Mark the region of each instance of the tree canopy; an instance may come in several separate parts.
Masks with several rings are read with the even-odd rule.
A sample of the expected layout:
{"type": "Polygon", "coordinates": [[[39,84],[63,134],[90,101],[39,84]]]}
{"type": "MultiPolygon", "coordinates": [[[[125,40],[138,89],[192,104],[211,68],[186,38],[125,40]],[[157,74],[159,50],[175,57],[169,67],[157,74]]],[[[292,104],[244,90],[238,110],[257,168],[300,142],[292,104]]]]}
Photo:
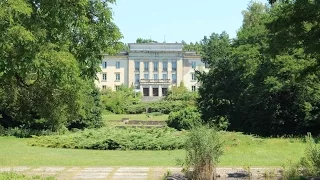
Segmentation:
{"type": "Polygon", "coordinates": [[[99,69],[102,53],[116,53],[122,45],[118,41],[122,36],[118,28],[112,21],[112,14],[109,4],[115,0],[75,0],[71,1],[59,0],[6,0],[0,2],[0,113],[5,118],[0,123],[6,126],[24,124],[30,126],[36,122],[43,124],[48,128],[55,129],[62,125],[66,125],[88,118],[94,112],[95,100],[93,96],[96,92],[93,82],[99,69]]]}
{"type": "Polygon", "coordinates": [[[211,36],[209,40],[204,37],[203,41],[211,41],[215,44],[224,43],[216,48],[208,43],[203,43],[202,50],[204,61],[215,62],[208,73],[198,72],[198,78],[202,84],[199,90],[198,104],[202,114],[202,118],[207,122],[213,123],[222,128],[263,135],[303,134],[307,132],[319,133],[320,122],[318,118],[319,114],[320,87],[319,72],[315,67],[318,62],[318,52],[317,48],[319,39],[317,31],[316,13],[320,8],[316,9],[317,1],[310,1],[304,4],[300,0],[284,2],[277,2],[270,6],[255,2],[250,3],[247,10],[243,11],[243,23],[237,34],[237,38],[232,41],[225,36],[225,41],[216,37],[220,35],[211,36]]]}

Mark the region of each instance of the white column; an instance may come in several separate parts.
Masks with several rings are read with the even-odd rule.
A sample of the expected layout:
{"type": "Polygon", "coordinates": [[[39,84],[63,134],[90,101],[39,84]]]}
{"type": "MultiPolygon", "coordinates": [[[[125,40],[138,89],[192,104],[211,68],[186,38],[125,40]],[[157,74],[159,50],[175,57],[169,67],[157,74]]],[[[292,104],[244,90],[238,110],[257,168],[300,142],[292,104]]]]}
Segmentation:
{"type": "Polygon", "coordinates": [[[162,97],[162,87],[163,86],[159,85],[158,90],[159,97],[162,97]]]}
{"type": "Polygon", "coordinates": [[[149,87],[149,96],[152,97],[153,95],[153,90],[151,84],[149,87]]]}

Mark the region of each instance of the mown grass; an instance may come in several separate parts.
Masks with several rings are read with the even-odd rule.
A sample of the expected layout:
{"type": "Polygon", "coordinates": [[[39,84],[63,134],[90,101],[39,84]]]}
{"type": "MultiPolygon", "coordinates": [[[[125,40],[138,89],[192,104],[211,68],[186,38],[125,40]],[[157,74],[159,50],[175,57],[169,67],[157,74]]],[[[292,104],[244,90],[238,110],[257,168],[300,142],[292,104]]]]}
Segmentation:
{"type": "MultiPolygon", "coordinates": [[[[32,147],[27,145],[28,139],[21,139],[10,137],[0,137],[0,166],[176,166],[176,158],[183,158],[185,154],[184,150],[160,151],[116,151],[94,150],[65,149],[57,148],[32,147]]],[[[225,144],[224,151],[219,166],[230,167],[272,167],[285,165],[290,161],[297,161],[303,155],[305,144],[301,139],[289,139],[279,138],[261,139],[250,136],[240,135],[237,133],[224,133],[225,144]]]]}
{"type": "Polygon", "coordinates": [[[103,114],[102,116],[103,120],[107,122],[110,121],[116,120],[120,120],[124,118],[129,118],[131,120],[142,120],[159,121],[163,121],[167,120],[168,116],[169,115],[155,115],[149,114],[151,115],[143,114],[130,114],[126,115],[120,114],[103,114]]]}

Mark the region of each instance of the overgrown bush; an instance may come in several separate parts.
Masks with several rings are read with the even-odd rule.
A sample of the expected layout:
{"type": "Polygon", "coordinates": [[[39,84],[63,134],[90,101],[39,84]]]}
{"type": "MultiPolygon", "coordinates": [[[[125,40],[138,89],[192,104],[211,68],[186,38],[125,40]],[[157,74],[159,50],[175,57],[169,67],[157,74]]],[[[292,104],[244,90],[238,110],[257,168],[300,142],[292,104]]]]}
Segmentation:
{"type": "Polygon", "coordinates": [[[220,157],[223,153],[222,148],[222,142],[219,134],[216,129],[207,125],[202,125],[200,126],[196,126],[192,127],[190,131],[187,135],[185,143],[186,157],[181,163],[183,166],[185,171],[189,172],[190,169],[193,168],[192,172],[188,174],[189,178],[195,180],[210,180],[215,179],[215,169],[220,157]]]}
{"type": "Polygon", "coordinates": [[[169,92],[168,96],[164,100],[152,102],[141,102],[141,93],[135,93],[133,88],[129,88],[125,86],[121,86],[117,91],[113,91],[109,89],[103,91],[101,101],[106,111],[117,114],[132,114],[151,113],[155,113],[155,112],[164,114],[168,114],[171,112],[175,112],[189,106],[195,106],[195,100],[197,96],[197,93],[188,91],[183,84],[178,87],[173,87],[169,92]]]}
{"type": "Polygon", "coordinates": [[[198,93],[196,92],[190,92],[185,86],[183,82],[182,81],[178,87],[173,87],[168,91],[168,95],[165,98],[165,100],[170,101],[186,101],[195,102],[197,97],[198,97],[198,93]]]}
{"type": "MultiPolygon", "coordinates": [[[[73,92],[67,84],[66,88],[71,91],[67,94],[63,94],[61,90],[54,90],[54,92],[48,91],[41,92],[45,94],[39,94],[40,92],[33,92],[29,95],[24,88],[10,95],[7,94],[14,90],[12,90],[5,93],[1,93],[1,85],[0,88],[0,125],[6,128],[20,128],[38,131],[46,130],[53,131],[58,131],[62,128],[66,127],[75,128],[84,128],[101,127],[103,124],[101,114],[100,91],[95,86],[93,80],[86,80],[79,85],[77,93],[73,92]],[[47,100],[42,96],[47,96],[47,93],[52,94],[47,100]],[[9,96],[19,97],[19,100],[14,100],[9,96]],[[34,96],[39,96],[38,98],[34,99],[34,96]]],[[[33,86],[34,91],[38,91],[37,86],[33,86]]]]}
{"type": "Polygon", "coordinates": [[[123,85],[122,87],[121,85],[117,91],[113,91],[110,89],[105,90],[102,92],[102,96],[101,101],[105,109],[106,110],[116,114],[125,114],[127,113],[127,109],[131,107],[132,106],[139,104],[141,101],[141,94],[139,93],[135,93],[133,88],[129,88],[123,85]]]}
{"type": "Polygon", "coordinates": [[[130,105],[132,106],[127,106],[124,110],[124,114],[133,114],[150,113],[156,113],[169,114],[169,113],[178,111],[189,106],[189,104],[183,101],[169,101],[163,100],[161,101],[151,102],[147,102],[136,104],[130,105]]]}
{"type": "Polygon", "coordinates": [[[293,165],[284,173],[285,179],[305,179],[308,177],[320,177],[320,144],[315,143],[314,139],[312,138],[311,134],[308,134],[305,139],[306,139],[306,147],[304,156],[302,157],[298,163],[293,165]]]}
{"type": "Polygon", "coordinates": [[[85,130],[67,134],[63,135],[45,136],[35,137],[30,141],[30,145],[34,146],[38,146],[58,148],[88,149],[107,150],[168,150],[179,149],[183,148],[184,138],[184,134],[173,129],[169,128],[156,128],[152,129],[146,128],[119,128],[109,127],[111,128],[89,129],[85,130]]]}
{"type": "Polygon", "coordinates": [[[201,119],[200,118],[200,114],[197,109],[196,107],[188,107],[186,108],[185,108],[176,112],[172,112],[170,113],[167,121],[166,122],[168,126],[176,129],[179,130],[185,129],[186,130],[190,129],[194,124],[196,124],[200,123],[201,119]]]}

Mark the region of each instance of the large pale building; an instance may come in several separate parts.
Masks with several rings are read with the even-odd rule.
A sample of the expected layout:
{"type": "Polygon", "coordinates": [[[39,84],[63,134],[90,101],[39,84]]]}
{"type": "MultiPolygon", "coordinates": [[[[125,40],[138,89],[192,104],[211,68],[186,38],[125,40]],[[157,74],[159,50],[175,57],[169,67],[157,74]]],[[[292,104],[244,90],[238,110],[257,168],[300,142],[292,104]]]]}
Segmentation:
{"type": "Polygon", "coordinates": [[[102,61],[101,67],[101,71],[98,76],[97,86],[102,89],[110,88],[116,90],[121,85],[134,86],[137,92],[141,92],[145,96],[165,96],[170,88],[174,86],[179,86],[182,81],[190,91],[196,91],[199,85],[196,79],[195,70],[202,70],[207,71],[205,65],[201,60],[201,56],[193,52],[183,52],[183,45],[179,43],[159,43],[137,44],[133,43],[129,45],[129,52],[122,52],[116,56],[105,55],[102,61]]]}

